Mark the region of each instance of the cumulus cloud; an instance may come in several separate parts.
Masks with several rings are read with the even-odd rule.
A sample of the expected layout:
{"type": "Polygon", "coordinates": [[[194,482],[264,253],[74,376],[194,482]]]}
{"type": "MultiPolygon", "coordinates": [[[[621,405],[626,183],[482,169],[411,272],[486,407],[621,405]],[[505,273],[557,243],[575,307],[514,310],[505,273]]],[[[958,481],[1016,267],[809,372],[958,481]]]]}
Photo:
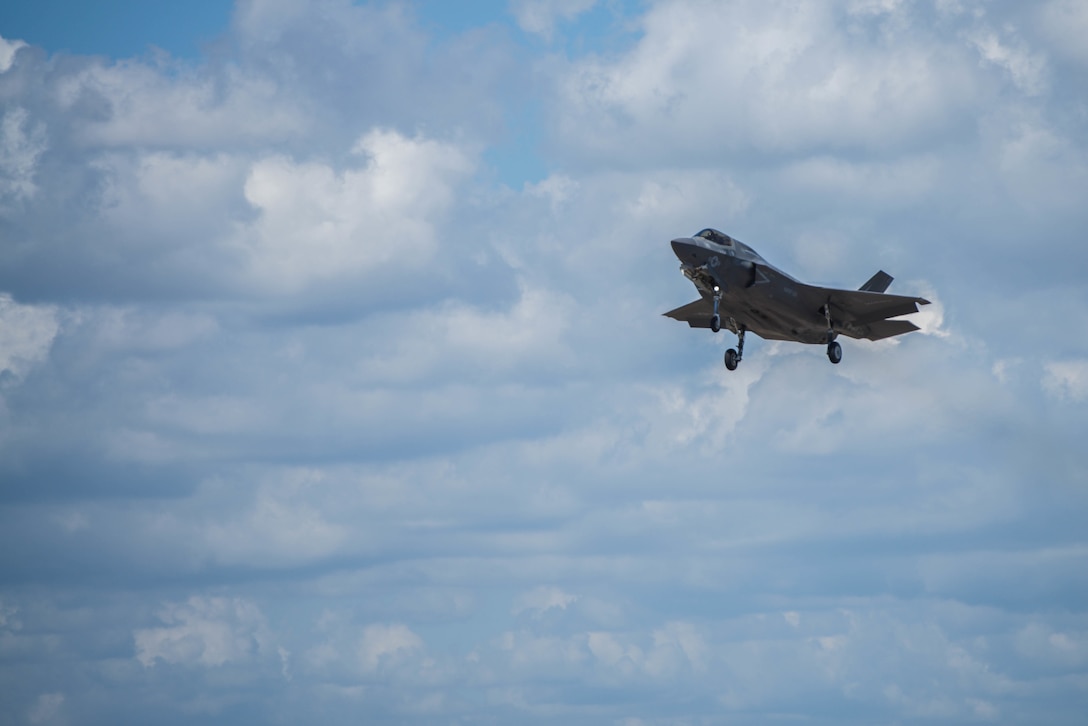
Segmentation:
{"type": "Polygon", "coordinates": [[[439,31],[426,4],[251,0],[238,3],[227,41],[201,60],[80,58],[2,43],[0,377],[4,397],[0,457],[0,701],[26,716],[62,697],[60,713],[109,723],[149,714],[183,719],[378,721],[626,721],[794,718],[836,722],[1002,719],[1079,723],[1087,625],[1082,605],[1085,407],[1083,264],[1085,137],[1067,70],[1077,57],[1043,21],[1069,4],[1027,11],[981,2],[666,2],[641,5],[621,43],[597,37],[589,2],[511,4],[507,21],[439,31]],[[929,297],[918,333],[887,342],[844,341],[845,361],[831,367],[819,347],[749,339],[742,368],[727,374],[720,361],[733,336],[691,329],[660,314],[695,298],[667,243],[708,225],[726,229],[802,280],[856,287],[880,266],[897,277],[895,291],[929,297]],[[529,136],[530,173],[504,151],[509,134],[529,136]],[[534,39],[570,29],[580,38],[559,53],[534,39]]]}
{"type": "MultiPolygon", "coordinates": [[[[889,149],[953,125],[956,112],[976,96],[969,56],[961,49],[925,32],[898,34],[895,27],[877,23],[871,33],[849,33],[851,26],[832,3],[810,3],[803,6],[749,2],[714,3],[692,2],[654,4],[642,19],[643,35],[629,52],[615,59],[587,58],[574,63],[560,79],[559,94],[564,101],[557,113],[560,132],[569,143],[595,154],[620,155],[626,147],[640,148],[645,135],[653,134],[665,141],[658,150],[692,159],[698,149],[704,159],[752,151],[793,152],[815,147],[889,149]],[[721,42],[701,42],[708,36],[721,42]]],[[[869,13],[857,8],[858,23],[869,13]]]]}
{"type": "Polygon", "coordinates": [[[1088,51],[1080,40],[1088,30],[1088,8],[1082,3],[1075,0],[1052,0],[1042,5],[1038,10],[1043,30],[1054,43],[1054,47],[1063,55],[1080,64],[1088,64],[1088,51]]]}
{"type": "Polygon", "coordinates": [[[34,195],[37,189],[34,181],[38,159],[46,148],[45,135],[40,125],[32,125],[26,109],[17,107],[5,112],[0,120],[0,209],[5,209],[34,195]]]}
{"type": "Polygon", "coordinates": [[[364,672],[375,672],[385,663],[391,662],[401,655],[412,653],[423,649],[423,641],[417,634],[403,624],[374,624],[364,628],[359,648],[359,657],[364,672]]]}
{"type": "Polygon", "coordinates": [[[569,594],[554,586],[540,586],[519,596],[515,602],[513,613],[518,614],[528,611],[532,611],[538,615],[542,615],[547,611],[553,609],[565,610],[579,598],[575,595],[569,594]]]}
{"type": "Polygon", "coordinates": [[[26,47],[26,42],[19,40],[12,40],[6,39],[0,36],[0,73],[7,72],[11,67],[20,48],[26,47]]]}
{"type": "Polygon", "coordinates": [[[29,711],[27,718],[30,724],[55,724],[68,723],[64,717],[65,693],[53,692],[55,693],[44,693],[39,696],[33,708],[29,711]]]}
{"type": "Polygon", "coordinates": [[[374,130],[361,137],[352,152],[366,160],[364,166],[339,172],[321,163],[297,164],[285,158],[267,158],[252,166],[245,183],[245,196],[259,216],[240,238],[252,273],[266,289],[291,291],[336,277],[371,271],[396,262],[400,268],[427,266],[438,242],[437,225],[453,200],[453,184],[473,169],[470,157],[455,146],[430,140],[407,138],[393,130],[374,130]]]}
{"type": "Polygon", "coordinates": [[[982,59],[986,62],[999,67],[1007,72],[1016,88],[1029,95],[1038,95],[1045,89],[1047,68],[1045,58],[1041,53],[1033,53],[1015,38],[1005,42],[993,30],[980,30],[970,36],[982,59]]]}
{"type": "Polygon", "coordinates": [[[1042,385],[1049,394],[1057,398],[1073,401],[1081,401],[1088,398],[1088,360],[1071,360],[1067,361],[1053,361],[1045,364],[1042,385]]]}
{"type": "Polygon", "coordinates": [[[176,149],[198,149],[213,145],[251,145],[255,143],[283,141],[304,131],[309,121],[295,105],[282,103],[281,90],[273,80],[227,68],[220,78],[198,75],[181,65],[175,75],[139,62],[102,63],[94,62],[70,76],[62,78],[56,90],[59,109],[79,116],[80,110],[90,105],[100,107],[105,112],[85,115],[75,130],[75,139],[82,144],[99,147],[128,148],[135,146],[176,149]]]}
{"type": "Polygon", "coordinates": [[[48,356],[49,350],[60,329],[59,311],[54,306],[42,305],[22,305],[14,301],[10,295],[0,293],[0,375],[6,373],[19,379],[48,356]]]}
{"type": "Polygon", "coordinates": [[[596,0],[516,0],[512,5],[512,11],[518,24],[525,32],[538,35],[550,41],[558,21],[565,20],[571,20],[590,9],[596,4],[596,0]]]}
{"type": "Polygon", "coordinates": [[[195,596],[182,603],[174,603],[164,606],[157,617],[165,624],[161,627],[137,629],[134,633],[137,660],[145,667],[152,667],[157,661],[192,666],[215,667],[230,663],[237,663],[268,655],[273,643],[264,616],[255,604],[245,599],[195,596]]]}

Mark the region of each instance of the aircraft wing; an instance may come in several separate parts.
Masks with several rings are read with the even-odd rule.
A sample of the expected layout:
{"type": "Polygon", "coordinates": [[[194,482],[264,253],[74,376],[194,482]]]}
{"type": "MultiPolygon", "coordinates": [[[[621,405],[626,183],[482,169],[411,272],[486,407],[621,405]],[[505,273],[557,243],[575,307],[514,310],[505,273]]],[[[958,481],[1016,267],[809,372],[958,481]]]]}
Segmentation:
{"type": "Polygon", "coordinates": [[[663,314],[673,319],[686,322],[693,328],[710,328],[713,311],[713,302],[708,298],[702,298],[663,314]]]}
{"type": "MultiPolygon", "coordinates": [[[[705,297],[665,313],[663,315],[679,321],[687,322],[691,328],[711,328],[711,319],[713,315],[713,302],[709,297],[705,297]]],[[[766,340],[797,340],[782,331],[768,325],[762,320],[753,316],[735,313],[722,309],[723,317],[731,317],[747,330],[766,340]]]]}
{"type": "Polygon", "coordinates": [[[844,290],[811,286],[804,286],[801,295],[816,309],[820,309],[825,303],[830,304],[832,317],[837,330],[850,337],[877,340],[917,330],[917,326],[908,321],[887,319],[918,312],[918,305],[930,304],[928,300],[918,297],[895,295],[863,290],[844,290]]]}

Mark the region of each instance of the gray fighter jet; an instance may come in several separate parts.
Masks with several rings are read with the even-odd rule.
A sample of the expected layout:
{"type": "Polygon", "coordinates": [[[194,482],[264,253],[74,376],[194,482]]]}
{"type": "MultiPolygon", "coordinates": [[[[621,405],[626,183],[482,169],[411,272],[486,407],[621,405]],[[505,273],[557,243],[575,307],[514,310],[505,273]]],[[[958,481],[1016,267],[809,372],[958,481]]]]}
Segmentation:
{"type": "Polygon", "coordinates": [[[663,314],[674,319],[687,322],[692,328],[708,328],[717,333],[723,326],[738,335],[737,348],[726,350],[724,361],[728,370],[735,370],[742,358],[746,331],[766,339],[793,341],[810,344],[825,344],[830,363],[837,364],[842,360],[842,349],[836,338],[841,334],[858,339],[877,340],[918,330],[910,321],[888,319],[919,311],[917,305],[930,304],[923,298],[883,294],[894,278],[880,270],[856,291],[807,285],[769,264],[749,246],[714,229],[705,229],[694,236],[671,240],[671,245],[681,264],[680,269],[699,291],[700,299],[663,314]]]}

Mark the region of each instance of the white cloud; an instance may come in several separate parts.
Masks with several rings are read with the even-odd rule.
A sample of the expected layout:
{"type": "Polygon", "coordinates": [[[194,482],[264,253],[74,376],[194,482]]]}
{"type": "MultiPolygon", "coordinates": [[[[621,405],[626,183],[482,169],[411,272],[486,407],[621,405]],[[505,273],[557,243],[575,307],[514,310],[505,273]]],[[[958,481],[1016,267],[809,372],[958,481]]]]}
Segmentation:
{"type": "Polygon", "coordinates": [[[614,634],[606,632],[588,632],[587,637],[587,646],[593,656],[603,663],[611,667],[617,667],[625,671],[629,671],[636,667],[640,667],[644,660],[644,653],[637,645],[621,643],[614,634]]]}
{"type": "Polygon", "coordinates": [[[66,698],[64,693],[56,692],[40,694],[27,716],[28,722],[32,724],[61,724],[69,722],[64,715],[64,707],[66,698]]]}
{"type": "Polygon", "coordinates": [[[454,185],[474,168],[469,154],[454,145],[418,137],[411,139],[393,130],[374,130],[361,137],[352,153],[365,159],[365,164],[340,171],[327,164],[312,162],[297,163],[283,157],[266,158],[253,166],[245,183],[245,196],[259,216],[241,232],[238,243],[246,254],[252,275],[266,290],[290,292],[340,277],[368,273],[392,263],[404,273],[413,268],[418,273],[429,264],[439,241],[438,225],[454,200],[454,185]]]}
{"type": "Polygon", "coordinates": [[[189,149],[225,145],[251,146],[261,142],[283,141],[303,133],[311,123],[297,103],[284,103],[284,89],[272,79],[248,73],[236,67],[226,67],[221,78],[197,73],[181,64],[169,74],[153,66],[131,61],[123,61],[109,65],[93,62],[78,72],[60,78],[55,89],[56,100],[61,110],[71,112],[78,120],[73,132],[82,144],[117,148],[150,147],[189,149]],[[82,117],[77,113],[80,105],[97,105],[109,112],[82,117]]]}
{"type": "Polygon", "coordinates": [[[0,73],[5,73],[10,69],[20,48],[26,47],[26,42],[19,40],[9,40],[0,36],[0,73]]]}
{"type": "Polygon", "coordinates": [[[566,610],[572,604],[578,600],[577,596],[565,592],[560,588],[552,586],[541,586],[519,595],[515,602],[512,612],[518,614],[528,611],[532,611],[539,616],[552,609],[566,610]]]}
{"type": "Polygon", "coordinates": [[[1065,361],[1053,361],[1045,363],[1044,368],[1045,373],[1042,379],[1042,386],[1048,393],[1056,398],[1079,402],[1088,399],[1088,360],[1069,360],[1065,361]]]}
{"type": "Polygon", "coordinates": [[[927,285],[921,285],[920,296],[930,301],[929,305],[919,305],[919,312],[902,317],[902,319],[911,321],[919,327],[919,334],[948,339],[952,337],[953,333],[944,326],[944,305],[940,297],[934,289],[927,285]]]}
{"type": "Polygon", "coordinates": [[[970,33],[969,38],[984,61],[999,67],[1008,73],[1017,89],[1026,94],[1034,96],[1041,94],[1047,88],[1047,66],[1045,58],[1042,54],[1032,52],[1021,42],[1015,39],[1004,42],[993,30],[981,29],[970,33]]]}
{"type": "MultiPolygon", "coordinates": [[[[210,714],[242,721],[464,720],[621,722],[648,705],[682,720],[793,718],[968,721],[1016,714],[1077,717],[1088,625],[1070,585],[1083,569],[1079,435],[1085,409],[1039,399],[1085,400],[1083,335],[1051,335],[1051,326],[1080,326],[1081,119],[1058,56],[1033,77],[1042,50],[1002,3],[853,0],[849,3],[682,2],[645,4],[641,36],[597,42],[587,21],[561,57],[499,23],[431,38],[428,4],[256,1],[239,3],[231,36],[198,65],[101,61],[23,51],[4,77],[18,143],[44,141],[27,179],[37,190],[10,207],[0,272],[15,298],[0,297],[0,360],[21,379],[6,395],[0,456],[0,568],[22,586],[0,590],[0,643],[15,714],[30,714],[40,693],[63,693],[93,721],[210,714]],[[926,333],[879,345],[847,340],[843,365],[828,365],[820,348],[750,339],[740,371],[724,372],[720,355],[734,341],[659,316],[696,295],[678,272],[667,240],[710,224],[736,234],[787,269],[856,285],[880,265],[935,303],[917,317],[926,333]],[[543,143],[541,182],[497,184],[478,171],[500,150],[488,106],[531,148],[539,102],[567,132],[543,143]],[[985,61],[968,31],[1001,27],[985,61]],[[999,277],[1011,270],[1030,291],[1012,296],[999,277]],[[130,636],[135,658],[102,658],[130,636]],[[1021,330],[1016,358],[1006,357],[1009,329],[1021,330]],[[1042,265],[1005,253],[1029,245],[1042,265]],[[165,599],[158,623],[144,620],[165,599]]],[[[562,5],[552,5],[542,27],[563,29],[562,5]]]]}
{"type": "Polygon", "coordinates": [[[650,675],[657,677],[672,674],[679,665],[677,657],[682,656],[686,666],[698,672],[705,669],[706,644],[695,626],[686,622],[679,621],[667,623],[664,627],[653,632],[653,646],[646,656],[645,668],[650,675]]]}
{"type": "Polygon", "coordinates": [[[45,305],[23,305],[15,302],[9,294],[0,293],[0,373],[7,371],[19,379],[48,357],[50,348],[60,329],[60,324],[57,307],[45,305]]]}
{"type": "Polygon", "coordinates": [[[1042,28],[1057,50],[1066,57],[1078,63],[1088,65],[1088,48],[1083,41],[1088,35],[1088,6],[1080,0],[1051,0],[1040,7],[1039,12],[1042,28]]]}
{"type": "Polygon", "coordinates": [[[511,9],[519,26],[525,32],[538,35],[550,41],[558,21],[568,21],[589,10],[596,4],[597,0],[514,0],[511,9]]]}
{"type": "Polygon", "coordinates": [[[231,663],[240,663],[268,654],[272,641],[263,615],[256,605],[246,599],[194,596],[185,602],[165,605],[159,614],[159,619],[165,623],[164,627],[139,629],[134,632],[137,660],[146,667],[151,667],[158,660],[192,666],[216,667],[231,663]]]}
{"type": "Polygon", "coordinates": [[[787,166],[781,173],[785,182],[802,188],[809,194],[847,197],[855,203],[863,199],[872,207],[912,207],[933,190],[941,170],[940,162],[932,156],[916,157],[909,156],[892,162],[856,162],[834,157],[808,158],[787,166]]]}
{"type": "Polygon", "coordinates": [[[47,147],[44,130],[40,124],[32,123],[25,108],[14,107],[6,111],[0,121],[0,211],[7,211],[13,206],[33,196],[37,190],[34,179],[36,172],[38,159],[47,147]]]}
{"type": "MultiPolygon", "coordinates": [[[[245,509],[229,517],[217,517],[206,525],[198,537],[208,556],[221,563],[281,567],[287,563],[301,564],[330,556],[351,540],[351,530],[343,525],[329,521],[327,513],[312,503],[314,492],[325,489],[321,473],[302,470],[284,475],[280,481],[267,483],[257,488],[245,509]]],[[[229,484],[211,486],[208,494],[214,497],[221,487],[229,484]]]]}
{"type": "Polygon", "coordinates": [[[386,664],[394,662],[400,658],[421,651],[423,647],[423,640],[406,625],[393,623],[395,624],[373,624],[364,628],[359,648],[360,663],[364,671],[370,673],[377,671],[386,664]]]}
{"type": "Polygon", "coordinates": [[[1054,667],[1069,669],[1077,669],[1088,662],[1088,631],[1076,632],[1066,632],[1056,631],[1047,624],[1039,622],[1031,622],[1016,634],[1014,643],[1018,653],[1027,658],[1054,667]]]}
{"type": "Polygon", "coordinates": [[[589,57],[573,64],[560,82],[561,112],[556,113],[563,139],[574,146],[623,157],[683,153],[685,158],[719,159],[724,151],[743,153],[752,149],[777,152],[822,148],[891,149],[941,130],[978,95],[970,58],[961,49],[914,25],[908,33],[878,26],[874,41],[847,31],[832,3],[703,2],[693,1],[654,4],[643,18],[644,34],[631,51],[614,60],[589,57]]]}

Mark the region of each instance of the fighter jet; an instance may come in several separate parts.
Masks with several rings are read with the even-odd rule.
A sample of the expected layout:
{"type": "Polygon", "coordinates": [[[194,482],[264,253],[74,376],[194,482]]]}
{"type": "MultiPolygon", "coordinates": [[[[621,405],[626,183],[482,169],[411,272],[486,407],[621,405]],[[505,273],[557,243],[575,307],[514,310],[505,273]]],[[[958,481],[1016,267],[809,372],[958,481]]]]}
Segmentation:
{"type": "Polygon", "coordinates": [[[809,344],[825,344],[830,363],[837,364],[842,360],[842,349],[836,338],[841,334],[858,339],[878,340],[920,329],[909,321],[888,319],[917,312],[919,305],[930,304],[924,298],[884,294],[893,278],[881,269],[856,291],[822,287],[805,284],[768,263],[749,246],[717,230],[707,228],[695,235],[671,240],[672,248],[681,263],[680,270],[695,286],[701,296],[698,300],[663,314],[695,328],[708,328],[717,334],[723,326],[738,336],[737,348],[725,351],[724,362],[727,369],[735,370],[742,359],[746,332],[751,332],[765,339],[794,341],[809,344]]]}

